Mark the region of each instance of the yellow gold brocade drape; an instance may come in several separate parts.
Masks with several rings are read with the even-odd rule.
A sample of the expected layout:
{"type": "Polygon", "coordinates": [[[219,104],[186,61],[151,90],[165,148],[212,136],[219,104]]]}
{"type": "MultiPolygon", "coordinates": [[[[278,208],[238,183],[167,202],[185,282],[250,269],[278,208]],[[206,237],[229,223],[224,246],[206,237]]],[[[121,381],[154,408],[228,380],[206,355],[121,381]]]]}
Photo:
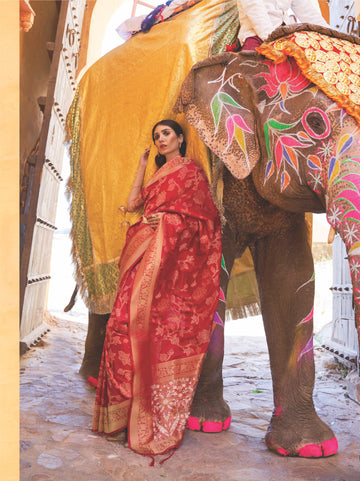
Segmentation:
{"type": "MultiPolygon", "coordinates": [[[[78,91],[78,97],[74,101],[67,120],[69,135],[72,139],[72,206],[74,258],[77,265],[77,278],[88,305],[95,313],[107,313],[111,311],[116,292],[117,264],[125,239],[127,227],[125,220],[131,223],[138,219],[139,214],[125,215],[120,207],[125,205],[138,168],[141,153],[151,144],[151,129],[156,122],[164,118],[171,118],[179,121],[184,128],[188,146],[186,156],[196,160],[210,177],[210,166],[207,150],[194,129],[172,111],[183,81],[193,64],[217,52],[215,46],[221,44],[218,51],[224,51],[226,45],[236,38],[238,24],[236,1],[203,0],[191,8],[161,24],[156,25],[146,34],[140,33],[107,54],[90,67],[81,80],[78,91]]],[[[154,158],[156,149],[152,146],[145,182],[155,170],[154,158]]]]}

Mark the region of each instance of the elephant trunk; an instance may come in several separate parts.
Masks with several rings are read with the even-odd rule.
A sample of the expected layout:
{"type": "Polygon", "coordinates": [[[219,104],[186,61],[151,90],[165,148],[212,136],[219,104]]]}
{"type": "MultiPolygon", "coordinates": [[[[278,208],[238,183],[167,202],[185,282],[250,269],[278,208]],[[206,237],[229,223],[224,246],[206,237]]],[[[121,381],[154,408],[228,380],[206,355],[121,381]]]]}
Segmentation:
{"type": "MultiPolygon", "coordinates": [[[[352,244],[346,240],[347,238],[348,229],[346,227],[340,228],[339,232],[342,239],[346,244],[347,254],[350,269],[353,288],[353,299],[355,314],[355,326],[357,331],[358,343],[359,347],[358,351],[360,354],[360,243],[357,241],[352,244]]],[[[360,368],[359,357],[358,358],[358,369],[360,368]]]]}
{"type": "Polygon", "coordinates": [[[329,222],[340,235],[346,246],[353,287],[353,293],[355,312],[355,320],[358,337],[359,347],[360,345],[360,161],[358,144],[359,140],[356,136],[348,136],[343,138],[338,148],[337,157],[333,156],[330,160],[327,175],[327,218],[329,222]],[[341,161],[338,159],[342,144],[345,154],[341,161]],[[353,147],[352,151],[354,155],[349,154],[351,145],[353,147]]]}

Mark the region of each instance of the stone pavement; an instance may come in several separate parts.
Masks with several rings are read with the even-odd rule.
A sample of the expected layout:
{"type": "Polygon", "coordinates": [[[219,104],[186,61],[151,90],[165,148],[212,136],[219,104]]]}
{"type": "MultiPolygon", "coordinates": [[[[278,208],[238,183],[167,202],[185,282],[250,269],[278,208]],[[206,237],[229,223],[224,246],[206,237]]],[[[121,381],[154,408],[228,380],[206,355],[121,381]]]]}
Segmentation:
{"type": "Polygon", "coordinates": [[[20,390],[21,427],[20,438],[21,460],[20,481],[259,481],[360,481],[360,405],[347,397],[343,373],[329,353],[316,348],[316,388],[314,396],[316,407],[322,419],[331,425],[339,440],[339,453],[333,457],[322,459],[283,458],[267,450],[263,440],[272,410],[272,389],[266,344],[260,318],[256,317],[227,323],[226,351],[224,367],[225,398],[231,406],[233,418],[230,428],[227,432],[212,434],[187,431],[182,445],[171,458],[161,465],[149,466],[149,459],[136,454],[129,449],[121,438],[115,441],[94,434],[90,431],[95,392],[78,373],[83,353],[86,326],[80,323],[49,319],[50,330],[37,345],[21,357],[20,390]],[[244,336],[244,325],[252,323],[251,336],[244,336]]]}

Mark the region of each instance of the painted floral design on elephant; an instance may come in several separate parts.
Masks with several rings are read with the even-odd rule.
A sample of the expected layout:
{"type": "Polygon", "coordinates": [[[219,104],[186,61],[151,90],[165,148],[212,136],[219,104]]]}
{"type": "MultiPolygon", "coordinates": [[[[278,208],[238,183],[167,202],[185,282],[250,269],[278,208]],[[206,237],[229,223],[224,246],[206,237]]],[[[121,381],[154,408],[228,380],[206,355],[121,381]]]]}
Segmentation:
{"type": "MultiPolygon", "coordinates": [[[[354,143],[360,141],[357,138],[358,130],[352,134],[344,134],[341,138],[335,150],[335,144],[330,140],[319,148],[316,155],[309,155],[307,159],[307,164],[309,168],[308,175],[308,185],[314,192],[319,193],[327,188],[328,194],[328,202],[329,212],[327,217],[330,224],[337,230],[342,229],[344,233],[344,239],[348,248],[352,250],[359,241],[358,232],[358,226],[360,222],[360,174],[359,167],[360,157],[354,157],[342,158],[346,151],[352,147],[354,143]]],[[[360,254],[360,243],[358,246],[360,254]]]]}
{"type": "Polygon", "coordinates": [[[348,251],[350,271],[355,281],[359,281],[360,267],[360,240],[359,236],[360,214],[360,173],[359,169],[360,157],[343,157],[352,146],[360,143],[359,135],[360,129],[356,129],[353,133],[342,136],[335,150],[335,143],[331,140],[323,143],[316,155],[308,155],[307,164],[309,168],[308,175],[308,185],[316,193],[327,190],[328,194],[328,212],[327,219],[337,232],[341,232],[348,251]]]}
{"type": "Polygon", "coordinates": [[[289,165],[297,174],[300,180],[299,171],[299,155],[303,155],[299,149],[307,148],[313,143],[308,134],[301,130],[295,133],[283,132],[293,128],[298,122],[288,124],[282,123],[271,117],[264,125],[264,134],[268,157],[269,158],[266,167],[264,183],[266,183],[275,171],[280,175],[281,191],[285,190],[291,180],[291,175],[286,166],[289,165]],[[273,151],[270,147],[274,146],[273,151]]]}
{"type": "Polygon", "coordinates": [[[221,76],[210,83],[220,83],[218,90],[213,97],[210,104],[212,114],[215,127],[215,134],[217,133],[220,123],[221,117],[225,115],[225,125],[228,137],[228,140],[226,150],[229,148],[234,138],[235,138],[243,152],[247,155],[247,152],[244,132],[254,134],[253,130],[248,125],[243,117],[239,112],[242,110],[250,111],[235,101],[233,97],[228,93],[224,91],[224,88],[229,87],[237,92],[240,90],[235,85],[235,80],[241,77],[241,74],[234,74],[225,80],[225,69],[221,76]]]}
{"type": "Polygon", "coordinates": [[[289,114],[285,106],[285,100],[292,98],[302,92],[305,88],[309,86],[310,82],[302,73],[295,60],[290,57],[284,62],[276,64],[267,60],[262,63],[269,67],[269,71],[260,73],[255,75],[255,78],[262,77],[267,82],[257,90],[264,90],[269,98],[273,99],[272,105],[279,105],[281,110],[289,114]]]}
{"type": "MultiPolygon", "coordinates": [[[[300,181],[301,179],[299,172],[300,156],[308,160],[308,165],[312,163],[315,170],[321,163],[316,155],[307,154],[299,149],[307,149],[313,146],[316,142],[329,136],[331,131],[330,126],[330,121],[326,113],[317,107],[311,107],[304,112],[301,118],[292,123],[288,124],[279,122],[274,119],[269,119],[264,125],[264,134],[269,160],[266,167],[265,178],[265,184],[275,171],[276,166],[277,175],[281,174],[281,191],[285,190],[291,180],[291,172],[286,166],[290,166],[297,174],[300,181]],[[321,133],[317,133],[312,127],[308,120],[311,115],[317,115],[322,121],[325,127],[321,133]],[[293,129],[293,132],[287,133],[283,131],[293,129]],[[270,146],[274,146],[273,152],[270,146]],[[299,125],[300,129],[296,131],[299,125]]],[[[323,185],[317,171],[315,180],[316,184],[323,185]]]]}
{"type": "MultiPolygon", "coordinates": [[[[313,143],[306,130],[311,130],[305,125],[304,130],[280,136],[284,131],[293,128],[301,119],[291,123],[283,123],[276,120],[278,108],[289,115],[285,107],[285,101],[301,94],[310,83],[304,76],[294,60],[290,58],[286,61],[277,65],[265,60],[263,64],[268,66],[268,72],[258,74],[253,77],[262,77],[267,82],[258,88],[258,92],[264,90],[266,95],[273,100],[267,104],[268,114],[268,120],[263,127],[269,156],[266,179],[270,177],[274,171],[274,157],[270,149],[270,135],[277,136],[275,151],[275,159],[278,173],[283,161],[289,163],[298,173],[298,149],[307,147],[313,143]]],[[[209,82],[211,84],[220,84],[210,103],[211,111],[215,128],[214,134],[216,135],[223,119],[227,135],[227,150],[235,139],[247,158],[248,154],[246,146],[246,134],[254,135],[253,131],[246,121],[243,114],[250,111],[244,105],[240,105],[229,92],[239,93],[238,81],[243,77],[238,72],[226,78],[224,69],[221,75],[216,79],[209,82]]],[[[281,174],[281,186],[282,190],[286,188],[290,181],[290,175],[283,166],[281,174]]],[[[248,60],[247,65],[255,67],[255,63],[248,60]]],[[[306,111],[303,117],[305,123],[307,112],[306,111]]]]}

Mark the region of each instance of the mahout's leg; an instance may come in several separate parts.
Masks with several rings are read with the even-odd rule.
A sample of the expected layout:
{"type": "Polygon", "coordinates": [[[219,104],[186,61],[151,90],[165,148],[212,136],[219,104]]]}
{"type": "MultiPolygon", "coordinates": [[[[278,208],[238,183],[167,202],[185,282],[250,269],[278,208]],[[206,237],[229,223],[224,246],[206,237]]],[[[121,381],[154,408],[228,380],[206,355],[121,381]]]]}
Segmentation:
{"type": "MultiPolygon", "coordinates": [[[[222,366],[224,354],[224,334],[225,310],[226,304],[220,299],[215,317],[215,326],[212,332],[209,346],[204,361],[192,405],[191,414],[189,418],[187,427],[192,430],[201,430],[205,432],[219,432],[229,428],[231,420],[231,413],[228,405],[223,398],[223,387],[222,366]]],[[[227,223],[224,228],[222,236],[223,249],[223,259],[221,273],[221,290],[226,295],[227,288],[229,277],[235,257],[235,248],[234,237],[227,223]]]]}
{"type": "Polygon", "coordinates": [[[285,456],[320,457],[335,454],[337,450],[337,441],[332,430],[319,418],[314,408],[313,399],[314,378],[315,374],[313,348],[314,269],[312,256],[308,240],[304,215],[294,216],[294,227],[276,236],[272,235],[258,241],[252,249],[259,289],[263,319],[269,351],[274,395],[274,409],[265,439],[269,449],[285,456]]]}

